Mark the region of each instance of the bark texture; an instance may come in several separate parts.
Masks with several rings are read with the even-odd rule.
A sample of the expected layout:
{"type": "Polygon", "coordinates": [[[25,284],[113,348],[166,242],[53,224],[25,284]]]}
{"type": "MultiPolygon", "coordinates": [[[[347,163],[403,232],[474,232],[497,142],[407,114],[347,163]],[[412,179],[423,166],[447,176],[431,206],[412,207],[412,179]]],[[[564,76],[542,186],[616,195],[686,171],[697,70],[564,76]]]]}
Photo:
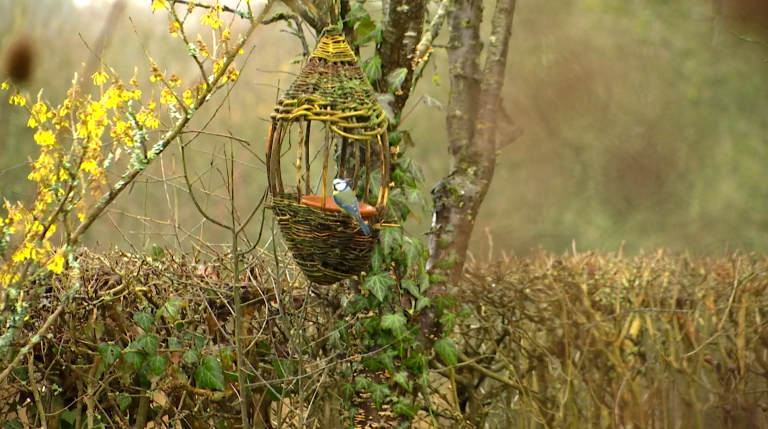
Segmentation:
{"type": "Polygon", "coordinates": [[[386,11],[382,24],[382,41],[377,47],[377,52],[382,60],[382,77],[379,83],[379,92],[387,92],[389,85],[386,78],[395,70],[403,68],[407,70],[406,75],[400,90],[396,92],[394,101],[391,107],[397,117],[402,110],[410,95],[412,81],[414,72],[413,61],[417,45],[421,39],[424,25],[426,4],[424,0],[389,0],[386,4],[386,11]]]}
{"type": "Polygon", "coordinates": [[[479,29],[482,18],[482,0],[457,0],[450,18],[450,39],[448,48],[450,69],[451,91],[448,105],[447,126],[451,159],[451,172],[435,186],[432,192],[434,206],[433,226],[429,244],[430,258],[428,265],[430,271],[440,273],[452,284],[456,284],[461,275],[475,220],[493,177],[497,152],[496,131],[506,68],[507,57],[516,0],[499,0],[493,14],[491,35],[488,39],[487,58],[482,72],[479,65],[479,59],[482,48],[479,29]]]}

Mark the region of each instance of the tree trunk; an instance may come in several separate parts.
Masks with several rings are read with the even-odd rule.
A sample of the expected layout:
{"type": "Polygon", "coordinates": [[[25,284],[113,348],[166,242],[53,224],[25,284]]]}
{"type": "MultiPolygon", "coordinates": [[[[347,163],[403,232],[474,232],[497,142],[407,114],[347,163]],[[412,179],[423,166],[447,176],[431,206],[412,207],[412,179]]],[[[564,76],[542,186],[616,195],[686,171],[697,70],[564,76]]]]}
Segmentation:
{"type": "Polygon", "coordinates": [[[448,49],[451,80],[451,92],[448,106],[447,125],[451,158],[451,173],[439,182],[432,191],[434,206],[433,222],[429,245],[430,257],[427,268],[432,272],[442,274],[450,284],[456,284],[460,278],[474,225],[480,206],[486,195],[493,176],[497,154],[496,131],[506,68],[506,61],[516,0],[498,0],[494,13],[485,66],[481,76],[478,63],[482,46],[478,29],[482,18],[482,5],[480,0],[457,0],[451,18],[451,35],[448,49]]]}

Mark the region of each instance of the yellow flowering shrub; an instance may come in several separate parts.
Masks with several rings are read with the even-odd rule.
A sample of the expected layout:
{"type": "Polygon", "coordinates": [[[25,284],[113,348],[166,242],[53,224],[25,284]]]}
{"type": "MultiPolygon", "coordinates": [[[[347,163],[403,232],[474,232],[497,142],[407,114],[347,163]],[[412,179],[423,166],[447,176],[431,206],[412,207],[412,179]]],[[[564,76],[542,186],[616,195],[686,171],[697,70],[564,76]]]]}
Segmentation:
{"type": "MultiPolygon", "coordinates": [[[[187,125],[196,111],[219,89],[239,76],[234,60],[257,24],[261,22],[268,8],[261,15],[250,20],[252,27],[246,35],[235,38],[222,22],[223,7],[215,2],[211,5],[191,4],[187,8],[204,7],[205,11],[199,21],[213,32],[209,45],[199,36],[189,39],[184,22],[176,13],[177,4],[163,0],[152,0],[151,10],[167,13],[171,21],[169,31],[173,37],[182,39],[201,75],[186,86],[179,75],[167,72],[150,59],[149,72],[140,78],[135,74],[126,85],[117,72],[104,65],[90,76],[80,79],[76,73],[65,98],[58,105],[43,100],[41,90],[35,101],[19,87],[6,80],[0,86],[10,105],[27,110],[26,126],[35,129],[33,139],[37,149],[37,158],[30,161],[28,177],[36,186],[36,193],[31,200],[11,201],[0,196],[6,217],[0,216],[0,353],[5,353],[13,333],[11,328],[20,326],[27,314],[24,296],[30,284],[52,274],[61,275],[69,273],[74,280],[66,296],[71,296],[79,288],[78,264],[72,253],[80,239],[92,224],[152,161],[157,159],[187,125]],[[140,81],[152,85],[151,91],[141,91],[140,81]],[[128,162],[118,163],[121,154],[126,154],[128,162]]],[[[18,358],[14,358],[12,366],[18,365],[18,358]]]]}

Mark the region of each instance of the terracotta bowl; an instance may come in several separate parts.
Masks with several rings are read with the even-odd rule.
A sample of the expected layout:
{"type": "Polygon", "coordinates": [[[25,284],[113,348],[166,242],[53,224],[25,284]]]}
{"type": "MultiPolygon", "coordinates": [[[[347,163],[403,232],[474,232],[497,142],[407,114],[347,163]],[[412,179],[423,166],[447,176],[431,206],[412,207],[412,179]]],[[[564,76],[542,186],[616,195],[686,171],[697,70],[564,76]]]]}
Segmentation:
{"type": "MultiPolygon", "coordinates": [[[[322,197],[318,195],[306,195],[301,197],[301,204],[323,210],[327,212],[341,212],[341,210],[334,200],[332,196],[327,196],[325,199],[325,208],[322,207],[322,197]]],[[[362,218],[368,218],[373,216],[377,213],[375,207],[362,202],[358,204],[362,218]]]]}

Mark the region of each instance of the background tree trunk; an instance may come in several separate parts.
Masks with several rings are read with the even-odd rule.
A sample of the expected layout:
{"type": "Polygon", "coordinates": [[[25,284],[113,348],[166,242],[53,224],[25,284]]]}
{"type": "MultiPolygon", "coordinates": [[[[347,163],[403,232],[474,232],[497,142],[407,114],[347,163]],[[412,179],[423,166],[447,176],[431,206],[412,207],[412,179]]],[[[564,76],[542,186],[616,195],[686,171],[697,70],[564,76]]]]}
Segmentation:
{"type": "Polygon", "coordinates": [[[485,66],[481,74],[478,63],[482,47],[479,31],[482,18],[482,0],[457,0],[450,16],[450,40],[448,48],[450,68],[451,90],[448,106],[447,125],[451,158],[451,172],[435,186],[432,192],[434,207],[433,223],[429,246],[430,254],[428,269],[434,272],[441,272],[451,284],[456,284],[461,274],[477,214],[493,177],[497,152],[496,133],[509,44],[516,0],[498,0],[494,13],[485,66]]]}

